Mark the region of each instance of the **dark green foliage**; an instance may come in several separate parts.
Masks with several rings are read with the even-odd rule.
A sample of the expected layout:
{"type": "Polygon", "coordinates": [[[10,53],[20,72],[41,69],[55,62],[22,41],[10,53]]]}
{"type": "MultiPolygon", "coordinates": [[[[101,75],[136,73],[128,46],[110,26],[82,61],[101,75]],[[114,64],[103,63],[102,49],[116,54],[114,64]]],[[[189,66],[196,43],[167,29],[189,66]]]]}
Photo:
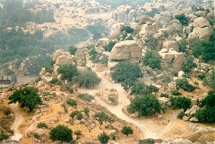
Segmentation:
{"type": "Polygon", "coordinates": [[[169,96],[169,95],[165,93],[161,93],[160,97],[164,97],[168,98],[169,96]]]}
{"type": "Polygon", "coordinates": [[[113,72],[111,73],[111,77],[112,77],[114,81],[119,82],[125,82],[127,80],[135,81],[138,78],[143,76],[139,66],[135,64],[130,63],[132,62],[122,61],[124,62],[120,62],[113,68],[113,72]]]}
{"type": "Polygon", "coordinates": [[[154,139],[143,139],[145,140],[141,140],[140,139],[139,144],[154,144],[155,143],[154,139]]]}
{"type": "Polygon", "coordinates": [[[104,47],[105,51],[109,51],[110,52],[116,43],[115,41],[111,41],[106,45],[104,47]]]}
{"type": "Polygon", "coordinates": [[[184,63],[183,61],[182,69],[185,73],[189,73],[193,68],[197,67],[197,65],[198,64],[194,63],[194,58],[192,56],[188,56],[187,58],[186,56],[184,63]]]}
{"type": "Polygon", "coordinates": [[[75,55],[77,50],[77,47],[73,45],[73,46],[68,47],[68,49],[70,53],[70,54],[75,55]]]}
{"type": "Polygon", "coordinates": [[[89,115],[89,111],[90,111],[88,107],[84,107],[83,111],[88,117],[89,115]]]}
{"type": "Polygon", "coordinates": [[[183,40],[178,41],[179,51],[182,52],[186,52],[186,48],[187,42],[185,39],[181,39],[183,40]]]}
{"type": "Polygon", "coordinates": [[[61,86],[61,91],[68,91],[69,93],[73,93],[74,91],[74,89],[70,86],[72,85],[66,84],[65,84],[61,86]]]}
{"type": "Polygon", "coordinates": [[[111,122],[109,123],[113,122],[113,119],[108,115],[103,112],[96,112],[93,117],[99,122],[100,126],[100,128],[104,121],[105,122],[111,122]]]}
{"type": "Polygon", "coordinates": [[[121,31],[125,31],[127,33],[133,33],[134,31],[134,29],[129,26],[126,26],[122,28],[121,31]]]}
{"type": "Polygon", "coordinates": [[[82,135],[82,134],[81,130],[77,130],[73,132],[75,133],[74,134],[78,136],[82,135]]]}
{"type": "Polygon", "coordinates": [[[70,105],[71,106],[76,107],[77,106],[77,102],[74,100],[70,98],[68,99],[67,99],[66,103],[70,105]]]}
{"type": "Polygon", "coordinates": [[[54,78],[49,82],[56,85],[61,85],[61,81],[57,78],[54,78]]]}
{"type": "Polygon", "coordinates": [[[49,134],[50,134],[50,139],[53,141],[60,140],[58,141],[65,142],[71,142],[69,141],[73,140],[72,135],[72,130],[67,127],[63,125],[59,125],[57,126],[51,130],[49,134]]]}
{"type": "Polygon", "coordinates": [[[133,134],[133,129],[132,128],[128,126],[124,126],[121,131],[122,133],[128,136],[129,134],[133,134]]]}
{"type": "Polygon", "coordinates": [[[205,123],[215,123],[215,106],[213,107],[203,107],[202,109],[198,110],[197,109],[196,116],[200,122],[205,123]]]}
{"type": "Polygon", "coordinates": [[[176,88],[180,88],[184,90],[184,91],[191,92],[195,90],[196,88],[192,85],[188,83],[187,79],[183,78],[184,79],[177,79],[176,82],[176,88]]]}
{"type": "Polygon", "coordinates": [[[204,108],[199,109],[196,113],[196,117],[198,118],[200,122],[205,123],[215,123],[215,91],[209,91],[207,96],[202,100],[200,106],[204,108]]]}
{"type": "Polygon", "coordinates": [[[62,74],[62,77],[61,77],[63,80],[66,79],[70,81],[74,78],[73,77],[77,76],[78,74],[77,70],[77,66],[76,65],[72,65],[66,64],[65,65],[61,65],[59,69],[58,70],[57,69],[58,73],[62,74]]]}
{"type": "Polygon", "coordinates": [[[149,92],[150,93],[154,92],[158,92],[159,90],[159,88],[155,86],[150,84],[150,85],[147,86],[147,88],[149,92]]]}
{"type": "Polygon", "coordinates": [[[214,107],[215,105],[215,91],[209,91],[207,96],[201,101],[201,106],[203,106],[214,107]]]}
{"type": "Polygon", "coordinates": [[[20,88],[22,89],[17,90],[10,96],[9,97],[9,104],[19,102],[19,103],[22,108],[25,107],[29,108],[30,113],[34,108],[35,110],[36,106],[42,102],[41,99],[38,94],[38,89],[33,87],[27,86],[25,87],[20,88]]]}
{"type": "Polygon", "coordinates": [[[189,18],[185,16],[184,12],[183,14],[179,14],[175,16],[175,19],[179,20],[181,24],[186,26],[186,24],[187,26],[189,22],[189,18]]]}
{"type": "Polygon", "coordinates": [[[101,143],[102,144],[107,144],[110,138],[104,131],[102,134],[98,135],[98,139],[101,143]]]}
{"type": "Polygon", "coordinates": [[[161,67],[160,63],[161,61],[160,55],[159,55],[157,51],[149,50],[148,49],[142,59],[143,64],[152,68],[153,69],[160,69],[161,67]]]}
{"type": "Polygon", "coordinates": [[[143,116],[147,116],[155,114],[156,112],[160,112],[160,104],[158,100],[154,95],[150,94],[142,96],[138,96],[133,99],[128,107],[128,111],[129,113],[133,113],[138,112],[138,116],[140,117],[143,116]]]}
{"type": "Polygon", "coordinates": [[[83,100],[86,101],[90,102],[95,99],[94,98],[92,95],[91,95],[87,93],[81,93],[83,94],[79,94],[78,97],[83,100]]]}
{"type": "Polygon", "coordinates": [[[131,88],[131,95],[134,94],[139,95],[143,94],[147,94],[148,92],[147,85],[143,84],[145,83],[139,82],[137,82],[133,84],[131,88]]]}
{"type": "Polygon", "coordinates": [[[4,140],[4,139],[8,139],[9,137],[9,135],[5,134],[0,131],[0,142],[4,140]]]}
{"type": "Polygon", "coordinates": [[[171,89],[171,94],[175,96],[182,95],[180,94],[182,93],[177,90],[173,89],[172,91],[171,89]]]}
{"type": "Polygon", "coordinates": [[[185,112],[183,111],[179,113],[177,117],[180,119],[184,118],[182,117],[185,116],[185,112]]]}
{"type": "Polygon", "coordinates": [[[92,87],[99,84],[101,81],[100,77],[99,79],[98,76],[97,77],[96,73],[89,69],[88,69],[84,71],[78,75],[75,79],[76,82],[78,83],[79,87],[83,87],[87,88],[92,87]]]}
{"type": "Polygon", "coordinates": [[[48,128],[47,124],[45,123],[38,123],[37,126],[39,128],[48,128]]]}
{"type": "Polygon", "coordinates": [[[4,114],[8,116],[9,115],[11,114],[11,110],[8,108],[3,110],[4,114]]]}
{"type": "Polygon", "coordinates": [[[196,41],[193,43],[192,44],[193,49],[192,50],[192,54],[196,57],[201,57],[204,62],[213,61],[215,61],[215,56],[214,58],[215,52],[215,48],[214,50],[215,45],[215,41],[209,41],[211,42],[196,40],[198,41],[196,41]]]}
{"type": "Polygon", "coordinates": [[[97,54],[98,54],[95,49],[95,47],[91,48],[89,52],[90,58],[92,60],[96,59],[97,54]]]}
{"type": "Polygon", "coordinates": [[[158,42],[156,38],[152,35],[148,36],[145,40],[145,46],[149,47],[151,50],[157,50],[158,42]]]}
{"type": "Polygon", "coordinates": [[[15,72],[14,71],[8,68],[4,68],[4,74],[8,75],[6,76],[13,75],[15,72]]]}
{"type": "Polygon", "coordinates": [[[204,79],[204,83],[208,85],[214,90],[215,90],[215,69],[212,69],[212,71],[206,74],[205,78],[204,79]]]}
{"type": "Polygon", "coordinates": [[[191,101],[189,98],[183,97],[172,97],[170,100],[172,104],[172,107],[175,108],[180,108],[178,109],[182,108],[186,111],[189,107],[190,109],[191,101]]]}
{"type": "Polygon", "coordinates": [[[73,111],[70,115],[70,117],[74,118],[76,116],[77,119],[80,120],[84,117],[83,116],[81,112],[77,110],[73,111]]]}

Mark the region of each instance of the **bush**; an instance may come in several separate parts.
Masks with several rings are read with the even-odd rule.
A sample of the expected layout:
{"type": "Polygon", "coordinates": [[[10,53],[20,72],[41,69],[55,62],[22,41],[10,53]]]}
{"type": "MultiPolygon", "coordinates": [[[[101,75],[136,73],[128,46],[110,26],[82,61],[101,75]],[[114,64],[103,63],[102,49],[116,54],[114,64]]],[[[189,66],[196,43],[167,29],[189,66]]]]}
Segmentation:
{"type": "Polygon", "coordinates": [[[189,107],[190,109],[191,101],[189,98],[183,97],[172,97],[170,100],[172,104],[172,107],[175,108],[183,108],[185,112],[189,107]]]}
{"type": "Polygon", "coordinates": [[[127,80],[135,81],[138,78],[143,76],[139,66],[131,63],[132,62],[124,61],[123,62],[119,62],[113,69],[113,73],[112,71],[111,76],[112,77],[114,81],[119,82],[125,82],[127,80]]]}
{"type": "Polygon", "coordinates": [[[37,126],[39,128],[48,128],[47,124],[45,123],[38,123],[37,126]]]}
{"type": "Polygon", "coordinates": [[[70,46],[71,47],[68,47],[69,52],[71,53],[69,54],[75,55],[77,50],[78,50],[76,46],[70,46]]]}
{"type": "Polygon", "coordinates": [[[168,98],[169,96],[169,95],[165,93],[161,93],[160,96],[160,97],[164,97],[168,98]]]}
{"type": "Polygon", "coordinates": [[[182,117],[185,116],[185,112],[180,112],[177,117],[180,119],[184,118],[182,117]]]}
{"type": "Polygon", "coordinates": [[[160,56],[157,51],[147,50],[145,54],[142,59],[143,64],[152,68],[153,69],[159,69],[161,68],[161,64],[160,66],[161,59],[160,56]]]}
{"type": "Polygon", "coordinates": [[[82,135],[82,134],[81,130],[77,130],[73,132],[75,133],[74,134],[78,136],[82,135]]]}
{"type": "Polygon", "coordinates": [[[71,118],[74,118],[76,116],[77,119],[80,120],[84,117],[83,116],[81,112],[77,110],[73,111],[70,115],[71,118]]]}
{"type": "Polygon", "coordinates": [[[9,115],[11,114],[11,110],[8,108],[3,110],[4,114],[8,116],[9,115]]]}
{"type": "Polygon", "coordinates": [[[92,102],[90,101],[94,100],[94,97],[87,93],[81,93],[83,94],[79,94],[78,97],[85,101],[92,102]]]}
{"type": "Polygon", "coordinates": [[[152,50],[157,50],[158,42],[158,41],[153,35],[149,35],[145,40],[145,46],[146,46],[152,50]]]}
{"type": "Polygon", "coordinates": [[[70,81],[74,78],[73,77],[77,76],[78,74],[76,65],[72,65],[64,64],[66,65],[61,65],[59,69],[58,70],[57,69],[58,73],[62,74],[62,77],[61,77],[63,80],[66,79],[70,81]]]}
{"type": "Polygon", "coordinates": [[[128,107],[128,109],[127,109],[129,113],[133,113],[138,112],[138,115],[139,117],[144,116],[152,115],[156,113],[156,112],[160,112],[160,104],[158,100],[155,96],[151,94],[149,94],[142,96],[138,96],[133,99],[128,107]]]}
{"type": "Polygon", "coordinates": [[[121,131],[122,133],[128,136],[129,134],[133,134],[133,132],[132,128],[128,126],[124,126],[121,131]]]}
{"type": "Polygon", "coordinates": [[[158,92],[159,90],[159,88],[155,86],[150,84],[147,88],[149,92],[150,93],[154,92],[158,92]]]}
{"type": "Polygon", "coordinates": [[[204,79],[204,83],[211,87],[214,91],[215,89],[215,69],[212,69],[212,71],[206,74],[205,78],[204,79]]]}
{"type": "Polygon", "coordinates": [[[184,91],[191,92],[195,90],[196,88],[192,85],[188,83],[187,79],[183,78],[184,79],[177,79],[176,82],[176,87],[177,89],[180,88],[184,90],[184,91]]]}
{"type": "Polygon", "coordinates": [[[110,52],[116,43],[115,41],[111,41],[106,45],[104,47],[105,51],[109,51],[110,52]]]}
{"type": "Polygon", "coordinates": [[[193,68],[197,67],[197,64],[193,62],[194,60],[195,59],[191,56],[187,56],[189,57],[186,57],[184,63],[183,61],[182,69],[185,73],[189,73],[193,68]]]}
{"type": "Polygon", "coordinates": [[[67,104],[69,104],[71,106],[76,107],[77,106],[77,102],[74,100],[70,98],[68,100],[67,98],[67,102],[66,100],[67,104]]]}
{"type": "Polygon", "coordinates": [[[177,90],[171,90],[171,94],[175,96],[181,95],[181,93],[177,90]]]}
{"type": "Polygon", "coordinates": [[[126,26],[122,28],[121,31],[125,31],[127,33],[133,33],[134,31],[134,29],[129,26],[126,26]]]}
{"type": "Polygon", "coordinates": [[[179,20],[181,24],[186,26],[186,24],[187,26],[189,22],[189,18],[185,16],[184,12],[183,14],[176,15],[175,18],[175,19],[179,20]]]}
{"type": "Polygon", "coordinates": [[[3,141],[4,139],[8,139],[9,137],[10,136],[1,132],[0,133],[0,141],[3,141]]]}
{"type": "Polygon", "coordinates": [[[141,140],[140,139],[139,144],[154,144],[155,143],[154,139],[143,139],[145,140],[141,140]]]}
{"type": "Polygon", "coordinates": [[[80,74],[75,78],[75,80],[81,88],[82,86],[87,88],[92,87],[100,83],[101,81],[101,80],[97,75],[96,73],[91,70],[88,69],[86,70],[80,74]]]}
{"type": "Polygon", "coordinates": [[[57,78],[54,78],[49,82],[56,85],[61,85],[61,81],[57,78]]]}
{"type": "Polygon", "coordinates": [[[69,93],[73,93],[74,91],[74,90],[69,84],[65,84],[61,86],[61,91],[68,91],[69,93]]]}
{"type": "Polygon", "coordinates": [[[103,144],[107,144],[110,138],[104,131],[102,134],[98,135],[98,140],[103,144]]]}
{"type": "Polygon", "coordinates": [[[185,39],[181,39],[183,40],[178,41],[179,51],[182,52],[186,52],[186,48],[187,42],[185,39]]]}

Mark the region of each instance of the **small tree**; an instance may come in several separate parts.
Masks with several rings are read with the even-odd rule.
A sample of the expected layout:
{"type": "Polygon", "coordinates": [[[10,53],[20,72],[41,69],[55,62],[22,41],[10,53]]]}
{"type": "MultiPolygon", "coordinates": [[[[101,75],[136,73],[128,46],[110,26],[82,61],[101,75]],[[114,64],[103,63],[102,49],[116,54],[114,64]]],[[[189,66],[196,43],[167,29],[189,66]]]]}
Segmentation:
{"type": "Polygon", "coordinates": [[[157,51],[147,50],[145,54],[142,59],[143,64],[152,68],[153,69],[159,69],[161,68],[160,61],[161,63],[161,59],[157,51]]]}
{"type": "Polygon", "coordinates": [[[184,12],[183,14],[176,15],[175,18],[175,19],[179,20],[181,24],[186,26],[186,24],[187,26],[189,22],[189,18],[185,16],[184,12]]]}
{"type": "Polygon", "coordinates": [[[95,119],[99,122],[100,126],[101,129],[101,125],[104,123],[102,122],[111,122],[109,123],[113,122],[113,119],[103,112],[96,112],[94,116],[95,119]]]}
{"type": "Polygon", "coordinates": [[[86,70],[75,78],[75,80],[79,85],[81,88],[82,86],[87,88],[92,87],[100,83],[101,81],[100,77],[99,79],[98,77],[95,72],[94,72],[91,70],[88,69],[86,70]]]}
{"type": "Polygon", "coordinates": [[[207,74],[204,79],[204,83],[208,85],[214,90],[215,90],[215,69],[211,69],[213,70],[207,74]]]}
{"type": "Polygon", "coordinates": [[[186,56],[184,63],[183,61],[182,69],[185,73],[189,73],[193,68],[197,67],[197,65],[198,64],[194,63],[194,58],[192,56],[188,56],[187,58],[186,56]]]}
{"type": "Polygon", "coordinates": [[[70,53],[70,54],[75,55],[77,50],[77,47],[73,45],[73,46],[68,47],[68,49],[70,53]]]}
{"type": "Polygon", "coordinates": [[[133,134],[133,132],[132,128],[128,126],[124,126],[121,131],[122,133],[128,136],[129,134],[133,134]]]}
{"type": "Polygon", "coordinates": [[[59,125],[55,127],[56,128],[51,129],[50,134],[49,132],[50,136],[50,139],[53,141],[59,140],[61,143],[64,142],[71,142],[69,141],[73,140],[72,135],[72,130],[67,127],[63,125],[59,125]]]}
{"type": "Polygon", "coordinates": [[[183,108],[185,112],[189,107],[190,109],[191,101],[189,98],[183,97],[172,97],[170,100],[172,104],[172,107],[175,108],[183,108]]]}
{"type": "Polygon", "coordinates": [[[104,47],[105,51],[109,51],[110,52],[116,43],[115,41],[111,41],[106,45],[104,47]]]}
{"type": "Polygon", "coordinates": [[[180,88],[184,90],[185,91],[191,92],[195,90],[195,87],[193,85],[189,84],[187,79],[183,78],[184,79],[177,79],[176,82],[176,88],[179,89],[180,88]]]}
{"type": "Polygon", "coordinates": [[[138,112],[138,116],[140,117],[143,116],[147,116],[155,114],[156,112],[160,112],[160,104],[158,100],[155,96],[151,94],[149,94],[142,96],[138,96],[133,99],[128,107],[128,111],[129,113],[133,113],[138,112]]]}
{"type": "Polygon", "coordinates": [[[152,50],[157,50],[158,42],[158,41],[153,35],[149,35],[145,40],[145,45],[151,49],[152,50]]]}
{"type": "Polygon", "coordinates": [[[76,65],[72,65],[64,64],[66,65],[61,65],[59,69],[58,70],[57,69],[58,73],[62,74],[62,78],[61,76],[62,79],[66,79],[70,81],[71,81],[73,77],[78,75],[77,69],[76,65]]]}
{"type": "Polygon", "coordinates": [[[36,109],[36,106],[42,102],[41,99],[38,94],[38,89],[33,87],[27,86],[26,87],[22,87],[20,90],[16,90],[10,97],[9,95],[9,104],[19,102],[21,107],[25,107],[29,108],[30,113],[35,107],[36,109]]]}
{"type": "Polygon", "coordinates": [[[103,144],[107,144],[110,138],[104,131],[102,134],[98,135],[98,140],[103,144]]]}

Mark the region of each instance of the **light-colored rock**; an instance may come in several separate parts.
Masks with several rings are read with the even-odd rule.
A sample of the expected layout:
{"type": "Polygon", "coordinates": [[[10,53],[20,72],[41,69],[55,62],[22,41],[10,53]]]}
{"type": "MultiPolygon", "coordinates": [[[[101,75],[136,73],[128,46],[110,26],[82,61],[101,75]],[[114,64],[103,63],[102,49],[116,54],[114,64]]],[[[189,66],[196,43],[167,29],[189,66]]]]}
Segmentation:
{"type": "Polygon", "coordinates": [[[117,133],[117,131],[115,130],[110,130],[108,133],[108,135],[116,135],[117,133]]]}
{"type": "Polygon", "coordinates": [[[202,17],[197,17],[199,18],[194,19],[193,24],[194,27],[201,27],[199,28],[209,27],[210,26],[209,22],[206,18],[202,17]]]}
{"type": "MultiPolygon", "coordinates": [[[[122,5],[118,7],[114,12],[113,17],[115,21],[122,22],[127,22],[128,20],[128,15],[129,11],[133,8],[131,6],[127,5],[122,5]]],[[[130,16],[131,18],[131,14],[130,12],[130,16]]]]}
{"type": "Polygon", "coordinates": [[[187,116],[183,116],[182,119],[182,120],[187,121],[191,118],[187,116]]]}
{"type": "Polygon", "coordinates": [[[102,48],[110,42],[111,41],[107,38],[102,38],[98,40],[95,46],[95,49],[97,53],[101,54],[104,50],[104,48],[102,48]]]}
{"type": "Polygon", "coordinates": [[[193,105],[190,109],[187,109],[185,113],[186,115],[190,116],[194,115],[199,108],[197,105],[193,105]]]}
{"type": "Polygon", "coordinates": [[[184,71],[179,71],[178,73],[178,77],[179,79],[183,78],[184,73],[185,75],[184,71]]]}
{"type": "Polygon", "coordinates": [[[159,99],[158,97],[159,103],[163,104],[167,104],[170,100],[169,98],[163,97],[159,97],[159,99]]]}
{"type": "Polygon", "coordinates": [[[144,48],[139,47],[139,45],[133,40],[125,40],[127,41],[123,41],[116,44],[115,45],[110,53],[109,58],[109,60],[114,60],[112,61],[117,60],[117,61],[120,60],[127,60],[138,61],[139,59],[142,55],[142,49],[144,48]]]}
{"type": "Polygon", "coordinates": [[[74,64],[74,60],[72,56],[70,55],[61,55],[57,57],[55,64],[58,65],[72,64],[74,64]]]}
{"type": "Polygon", "coordinates": [[[165,140],[160,144],[201,144],[197,142],[194,142],[194,143],[190,141],[185,139],[179,138],[180,139],[169,140],[165,140]]]}
{"type": "Polygon", "coordinates": [[[121,30],[125,25],[124,23],[116,23],[115,25],[114,23],[110,29],[110,31],[109,35],[110,39],[114,39],[115,38],[120,34],[121,30]]]}
{"type": "Polygon", "coordinates": [[[193,117],[188,121],[195,122],[199,122],[199,121],[197,117],[193,117]]]}
{"type": "Polygon", "coordinates": [[[48,119],[50,120],[48,121],[56,123],[60,120],[56,117],[52,117],[48,119]]]}
{"type": "Polygon", "coordinates": [[[167,40],[163,42],[163,48],[168,49],[166,50],[175,49],[173,50],[178,51],[179,50],[177,42],[173,40],[167,40]]]}
{"type": "Polygon", "coordinates": [[[86,49],[78,49],[76,52],[75,58],[76,62],[77,65],[80,66],[86,66],[86,49]]]}
{"type": "Polygon", "coordinates": [[[172,14],[168,11],[164,11],[164,12],[159,13],[161,14],[157,14],[153,17],[157,20],[158,27],[161,28],[169,22],[170,22],[172,18],[172,14]]]}

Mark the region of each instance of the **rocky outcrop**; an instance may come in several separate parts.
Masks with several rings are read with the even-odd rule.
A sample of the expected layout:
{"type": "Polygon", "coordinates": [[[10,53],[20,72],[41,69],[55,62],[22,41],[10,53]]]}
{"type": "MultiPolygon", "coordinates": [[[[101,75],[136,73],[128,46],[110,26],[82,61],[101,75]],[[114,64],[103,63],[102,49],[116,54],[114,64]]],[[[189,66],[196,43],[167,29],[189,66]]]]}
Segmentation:
{"type": "Polygon", "coordinates": [[[74,57],[72,55],[71,56],[69,52],[65,52],[64,50],[60,49],[58,51],[57,49],[53,55],[53,61],[55,61],[55,64],[59,66],[61,65],[68,64],[74,64],[74,57]]]}
{"type": "Polygon", "coordinates": [[[127,41],[123,41],[116,44],[115,45],[110,53],[109,58],[109,60],[116,61],[126,60],[130,60],[133,61],[138,62],[140,57],[142,56],[142,49],[144,48],[139,47],[139,45],[133,40],[125,40],[127,41]]]}
{"type": "Polygon", "coordinates": [[[166,12],[162,12],[159,14],[157,14],[153,17],[157,20],[157,24],[159,28],[165,27],[163,26],[166,25],[170,20],[171,22],[172,16],[172,14],[168,11],[164,11],[166,12]]]}
{"type": "Polygon", "coordinates": [[[127,20],[128,15],[129,11],[133,8],[130,6],[126,5],[122,5],[118,7],[115,11],[113,15],[114,20],[120,22],[126,22],[127,20]]]}
{"type": "Polygon", "coordinates": [[[198,17],[193,20],[193,23],[190,24],[186,30],[185,28],[186,33],[189,33],[188,40],[190,42],[191,42],[196,39],[199,38],[197,39],[209,41],[211,37],[211,36],[213,33],[213,28],[209,23],[209,22],[206,18],[202,17],[198,17]]]}
{"type": "Polygon", "coordinates": [[[115,38],[120,34],[121,30],[125,25],[124,23],[116,23],[115,25],[114,23],[110,29],[109,35],[110,39],[114,39],[115,38]]]}
{"type": "Polygon", "coordinates": [[[86,66],[86,49],[78,49],[75,56],[76,64],[79,66],[86,66]]]}
{"type": "Polygon", "coordinates": [[[177,42],[173,40],[167,40],[163,42],[163,49],[167,49],[168,51],[172,49],[176,51],[178,51],[179,50],[177,42]]]}
{"type": "Polygon", "coordinates": [[[104,48],[102,48],[110,42],[111,41],[107,38],[103,38],[99,39],[95,46],[95,49],[98,54],[101,54],[104,50],[104,48]]]}
{"type": "Polygon", "coordinates": [[[180,36],[182,34],[183,28],[182,24],[177,20],[175,19],[171,20],[170,22],[166,23],[164,27],[165,27],[167,33],[171,35],[179,34],[180,36]]]}

